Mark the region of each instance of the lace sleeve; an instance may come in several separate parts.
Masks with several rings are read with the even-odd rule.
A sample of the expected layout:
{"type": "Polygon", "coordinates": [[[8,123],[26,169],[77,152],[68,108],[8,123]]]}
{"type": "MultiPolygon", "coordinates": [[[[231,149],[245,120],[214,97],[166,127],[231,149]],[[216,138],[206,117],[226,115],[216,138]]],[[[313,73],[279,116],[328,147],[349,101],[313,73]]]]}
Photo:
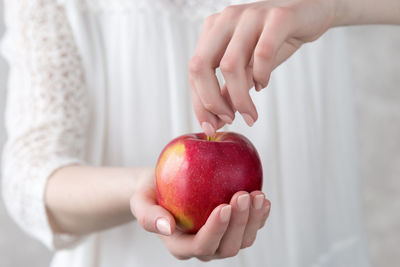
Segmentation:
{"type": "Polygon", "coordinates": [[[84,87],[82,67],[78,53],[64,9],[54,0],[5,0],[6,33],[2,45],[2,51],[9,63],[10,67],[6,113],[5,121],[8,137],[3,153],[3,173],[2,184],[3,196],[7,209],[14,220],[28,233],[41,241],[51,249],[65,247],[76,241],[77,237],[53,234],[48,223],[44,199],[44,192],[48,177],[57,169],[63,166],[80,163],[84,153],[85,123],[87,119],[86,103],[86,91],[84,87]]]}

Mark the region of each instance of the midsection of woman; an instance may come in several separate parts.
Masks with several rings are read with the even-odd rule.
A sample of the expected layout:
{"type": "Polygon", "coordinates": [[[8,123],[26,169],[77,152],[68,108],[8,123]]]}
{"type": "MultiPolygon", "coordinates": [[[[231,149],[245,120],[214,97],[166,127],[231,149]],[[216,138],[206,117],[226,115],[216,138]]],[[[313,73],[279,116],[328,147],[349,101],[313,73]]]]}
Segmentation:
{"type": "MultiPolygon", "coordinates": [[[[239,120],[224,129],[238,131],[249,137],[258,149],[264,165],[264,190],[274,206],[267,227],[262,229],[254,245],[233,258],[211,262],[206,266],[367,266],[359,210],[358,179],[353,122],[352,98],[344,34],[341,30],[333,30],[317,42],[304,47],[287,62],[274,71],[269,87],[261,92],[252,94],[259,112],[259,121],[251,129],[239,120]]],[[[187,69],[204,18],[228,5],[239,1],[163,0],[146,1],[142,0],[58,0],[64,6],[82,61],[86,85],[90,120],[87,126],[85,160],[92,165],[121,166],[154,166],[161,150],[168,141],[177,135],[201,130],[192,111],[187,69]]],[[[109,266],[197,266],[204,264],[196,260],[179,261],[172,257],[157,236],[144,231],[134,222],[113,229],[87,236],[76,247],[56,252],[52,267],[109,266]]]]}

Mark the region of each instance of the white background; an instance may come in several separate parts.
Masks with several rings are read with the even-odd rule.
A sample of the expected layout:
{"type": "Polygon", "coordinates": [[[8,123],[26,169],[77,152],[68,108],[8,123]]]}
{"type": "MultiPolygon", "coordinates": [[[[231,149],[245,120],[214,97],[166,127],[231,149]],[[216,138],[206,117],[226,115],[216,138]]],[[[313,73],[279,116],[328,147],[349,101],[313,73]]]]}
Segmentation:
{"type": "MultiPolygon", "coordinates": [[[[400,27],[390,26],[371,26],[369,27],[355,27],[350,29],[351,62],[356,93],[356,101],[360,147],[363,202],[366,227],[368,234],[371,259],[374,267],[396,267],[400,266],[400,166],[400,27]]],[[[0,267],[47,266],[51,255],[42,245],[26,236],[9,218],[0,199],[0,267]]],[[[3,122],[3,112],[6,89],[7,67],[4,60],[0,57],[0,141],[4,135],[3,122]]],[[[4,30],[3,21],[2,3],[0,3],[0,36],[4,30]]]]}

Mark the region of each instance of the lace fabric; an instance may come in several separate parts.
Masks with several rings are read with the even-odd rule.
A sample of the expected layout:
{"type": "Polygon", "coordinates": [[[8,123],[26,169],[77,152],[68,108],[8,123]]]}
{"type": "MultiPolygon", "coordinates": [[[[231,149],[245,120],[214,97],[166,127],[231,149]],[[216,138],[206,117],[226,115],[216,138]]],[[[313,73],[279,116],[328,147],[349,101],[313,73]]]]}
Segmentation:
{"type": "Polygon", "coordinates": [[[62,2],[71,1],[75,1],[78,7],[83,10],[95,12],[128,12],[134,9],[137,10],[156,10],[160,12],[164,12],[177,14],[181,14],[184,16],[195,19],[200,17],[204,17],[213,13],[221,11],[225,7],[230,5],[249,2],[245,0],[58,0],[62,2]]]}
{"type": "Polygon", "coordinates": [[[4,148],[2,169],[3,175],[3,195],[7,209],[16,222],[27,232],[40,240],[50,248],[59,248],[67,245],[75,238],[58,236],[53,234],[48,223],[44,198],[44,193],[47,180],[54,171],[65,165],[80,163],[84,155],[85,141],[85,126],[88,119],[87,98],[82,63],[76,46],[63,3],[74,1],[79,8],[97,12],[115,11],[126,11],[133,8],[172,11],[189,14],[194,17],[212,13],[234,2],[229,0],[213,1],[209,0],[51,0],[5,0],[5,16],[7,30],[2,43],[2,51],[10,66],[8,97],[6,112],[6,127],[8,138],[4,148]]]}
{"type": "MultiPolygon", "coordinates": [[[[3,153],[3,195],[7,209],[16,222],[27,232],[43,242],[50,248],[60,246],[63,238],[52,233],[48,223],[44,199],[44,191],[48,177],[57,169],[66,165],[80,163],[83,156],[85,127],[88,114],[86,107],[86,93],[81,62],[64,9],[53,0],[5,0],[5,12],[7,31],[2,43],[3,53],[10,65],[10,71],[6,112],[6,126],[8,137],[3,153]]],[[[75,238],[66,238],[70,241],[75,238]]]]}

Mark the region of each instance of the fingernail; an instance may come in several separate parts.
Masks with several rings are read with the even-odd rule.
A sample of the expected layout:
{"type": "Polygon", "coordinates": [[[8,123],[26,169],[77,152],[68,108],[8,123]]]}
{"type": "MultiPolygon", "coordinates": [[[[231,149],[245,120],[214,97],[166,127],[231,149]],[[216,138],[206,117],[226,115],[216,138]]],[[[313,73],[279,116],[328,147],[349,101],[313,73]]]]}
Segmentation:
{"type": "Polygon", "coordinates": [[[258,210],[261,208],[264,201],[264,197],[265,199],[264,195],[260,194],[258,195],[256,195],[253,200],[253,207],[258,210]]]}
{"type": "Polygon", "coordinates": [[[156,227],[159,232],[160,233],[164,235],[171,235],[171,227],[167,219],[163,218],[158,218],[156,222],[156,227]]]}
{"type": "Polygon", "coordinates": [[[219,116],[224,122],[228,124],[232,124],[233,120],[227,115],[219,115],[219,116]]]}
{"type": "Polygon", "coordinates": [[[215,130],[213,126],[209,123],[207,122],[203,122],[201,126],[202,126],[202,128],[207,136],[213,136],[215,134],[215,130]]]}
{"type": "Polygon", "coordinates": [[[223,207],[220,212],[220,219],[222,223],[225,223],[229,221],[231,213],[231,207],[232,206],[228,205],[224,207],[223,207]]]}
{"type": "Polygon", "coordinates": [[[255,88],[257,92],[261,91],[263,88],[261,84],[257,82],[255,84],[255,88]]]}
{"type": "Polygon", "coordinates": [[[244,194],[244,195],[239,196],[237,200],[239,209],[241,211],[245,211],[249,206],[249,201],[250,199],[248,194],[244,194]]]}
{"type": "Polygon", "coordinates": [[[254,121],[254,120],[250,115],[246,113],[243,113],[241,114],[246,123],[251,127],[252,125],[253,127],[254,121]]]}

